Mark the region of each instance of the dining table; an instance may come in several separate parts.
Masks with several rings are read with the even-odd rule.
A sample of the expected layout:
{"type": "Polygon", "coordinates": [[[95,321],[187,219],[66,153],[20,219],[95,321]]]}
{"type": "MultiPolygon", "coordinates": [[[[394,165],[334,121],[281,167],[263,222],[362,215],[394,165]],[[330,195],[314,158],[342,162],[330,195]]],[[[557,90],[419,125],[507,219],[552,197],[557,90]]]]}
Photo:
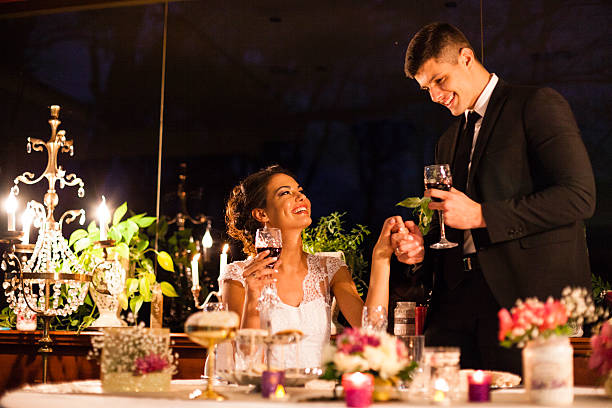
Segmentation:
{"type": "MultiPolygon", "coordinates": [[[[333,399],[330,390],[314,390],[301,387],[287,387],[285,398],[277,399],[263,398],[252,386],[226,385],[217,386],[216,389],[228,398],[224,401],[214,401],[190,398],[196,390],[205,390],[205,383],[201,380],[173,380],[169,391],[152,393],[108,393],[103,391],[99,380],[86,380],[69,382],[28,385],[5,393],[0,399],[0,407],[5,408],[154,408],[162,407],[170,408],[192,408],[196,407],[227,408],[241,407],[254,408],[292,407],[309,408],[329,408],[346,406],[344,399],[333,399]]],[[[473,403],[465,401],[452,402],[450,406],[457,407],[538,407],[528,401],[527,395],[522,387],[495,390],[491,392],[491,402],[473,403]]],[[[575,398],[572,407],[612,407],[612,400],[605,395],[603,389],[596,387],[574,387],[575,398]]],[[[407,398],[402,398],[397,400],[380,403],[373,402],[372,406],[391,406],[432,407],[431,403],[424,401],[412,401],[407,398]]]]}

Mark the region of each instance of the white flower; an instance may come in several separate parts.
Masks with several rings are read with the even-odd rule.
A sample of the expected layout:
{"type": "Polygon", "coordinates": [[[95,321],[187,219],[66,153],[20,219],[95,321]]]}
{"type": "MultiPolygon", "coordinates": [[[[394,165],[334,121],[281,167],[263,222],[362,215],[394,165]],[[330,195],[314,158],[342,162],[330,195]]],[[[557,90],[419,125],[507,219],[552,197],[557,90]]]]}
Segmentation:
{"type": "Polygon", "coordinates": [[[351,355],[340,352],[334,355],[333,361],[337,369],[341,372],[345,372],[366,371],[370,369],[367,361],[360,356],[355,354],[351,355]]]}

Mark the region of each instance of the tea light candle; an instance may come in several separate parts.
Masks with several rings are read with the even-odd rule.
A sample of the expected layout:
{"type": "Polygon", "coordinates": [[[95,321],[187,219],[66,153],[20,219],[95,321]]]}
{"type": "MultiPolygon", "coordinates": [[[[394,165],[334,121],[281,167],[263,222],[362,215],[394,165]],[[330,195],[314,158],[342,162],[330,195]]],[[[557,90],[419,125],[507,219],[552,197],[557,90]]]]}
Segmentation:
{"type": "Polygon", "coordinates": [[[448,395],[450,388],[448,382],[443,378],[437,378],[434,383],[433,390],[433,403],[439,405],[446,405],[450,404],[450,400],[448,395]]]}
{"type": "Polygon", "coordinates": [[[106,205],[105,197],[102,195],[102,201],[98,209],[97,213],[100,226],[100,236],[99,241],[103,241],[107,240],[107,230],[108,226],[107,225],[110,219],[109,211],[106,205]]]}
{"type": "Polygon", "coordinates": [[[199,261],[200,255],[199,253],[193,256],[191,263],[192,281],[193,287],[195,287],[199,285],[199,261]]]}
{"type": "MultiPolygon", "coordinates": [[[[265,370],[262,374],[262,380],[261,385],[262,397],[266,398],[270,398],[270,396],[276,392],[278,386],[284,382],[284,371],[271,371],[265,370]]],[[[284,387],[283,390],[284,393],[284,387]]]]}
{"type": "Polygon", "coordinates": [[[226,243],[223,247],[222,252],[220,255],[219,277],[220,276],[222,276],[227,265],[227,254],[229,247],[226,243]]]}
{"type": "Polygon", "coordinates": [[[374,387],[374,379],[372,375],[359,372],[353,373],[346,373],[342,375],[342,385],[344,389],[346,406],[351,407],[367,407],[371,405],[372,401],[372,395],[374,387]]]}
{"type": "Polygon", "coordinates": [[[5,208],[8,216],[7,229],[9,231],[15,231],[15,214],[17,207],[17,201],[15,196],[12,191],[11,191],[8,197],[5,202],[5,208]]]}
{"type": "Polygon", "coordinates": [[[286,392],[282,384],[278,384],[274,393],[270,394],[269,398],[274,401],[277,402],[282,402],[287,401],[289,400],[289,396],[286,392]]]}
{"type": "Polygon", "coordinates": [[[490,401],[490,394],[491,374],[485,372],[481,370],[478,370],[468,376],[468,400],[471,402],[486,402],[490,401]]]}

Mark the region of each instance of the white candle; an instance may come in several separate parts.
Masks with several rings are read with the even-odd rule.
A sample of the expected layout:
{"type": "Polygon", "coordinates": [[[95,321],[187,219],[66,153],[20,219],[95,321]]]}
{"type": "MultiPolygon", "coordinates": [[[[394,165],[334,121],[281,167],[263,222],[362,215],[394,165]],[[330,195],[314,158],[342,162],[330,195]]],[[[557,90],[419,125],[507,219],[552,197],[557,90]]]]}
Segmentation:
{"type": "Polygon", "coordinates": [[[199,266],[198,261],[199,263],[200,254],[196,254],[192,259],[191,263],[192,281],[193,287],[199,286],[199,266]]]}
{"type": "Polygon", "coordinates": [[[5,206],[7,213],[8,217],[8,221],[7,226],[8,231],[15,231],[15,214],[17,207],[17,201],[15,196],[12,191],[5,202],[5,206]]]}
{"type": "Polygon", "coordinates": [[[100,241],[104,241],[107,240],[107,224],[110,218],[109,210],[106,205],[105,197],[102,195],[102,201],[98,209],[97,213],[99,221],[100,227],[100,241]]]}
{"type": "Polygon", "coordinates": [[[21,219],[24,234],[22,240],[22,244],[29,244],[30,228],[31,228],[32,220],[33,216],[31,208],[27,208],[24,212],[21,219]]]}
{"type": "Polygon", "coordinates": [[[222,252],[220,255],[220,265],[219,270],[220,276],[223,274],[225,269],[227,265],[227,254],[229,247],[226,243],[223,247],[222,252]]]}

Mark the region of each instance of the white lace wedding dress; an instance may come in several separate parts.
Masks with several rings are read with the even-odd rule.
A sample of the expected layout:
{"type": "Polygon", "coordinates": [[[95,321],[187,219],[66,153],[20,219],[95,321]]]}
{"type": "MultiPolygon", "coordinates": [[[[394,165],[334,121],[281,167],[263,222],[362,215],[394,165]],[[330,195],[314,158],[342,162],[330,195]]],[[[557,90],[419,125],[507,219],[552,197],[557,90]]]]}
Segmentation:
{"type": "MultiPolygon", "coordinates": [[[[285,304],[280,300],[270,311],[272,333],[284,330],[293,329],[299,330],[305,335],[297,346],[274,347],[270,363],[272,367],[287,368],[312,368],[321,366],[321,356],[323,347],[330,339],[330,320],[332,297],[330,293],[330,284],[338,269],[346,264],[340,259],[335,257],[307,254],[308,271],[302,283],[303,293],[303,299],[297,307],[285,304]]],[[[219,287],[222,292],[224,283],[228,280],[238,281],[244,286],[243,272],[251,260],[232,262],[219,277],[219,287]]],[[[219,348],[218,353],[227,353],[229,349],[225,346],[223,352],[219,348]]]]}

